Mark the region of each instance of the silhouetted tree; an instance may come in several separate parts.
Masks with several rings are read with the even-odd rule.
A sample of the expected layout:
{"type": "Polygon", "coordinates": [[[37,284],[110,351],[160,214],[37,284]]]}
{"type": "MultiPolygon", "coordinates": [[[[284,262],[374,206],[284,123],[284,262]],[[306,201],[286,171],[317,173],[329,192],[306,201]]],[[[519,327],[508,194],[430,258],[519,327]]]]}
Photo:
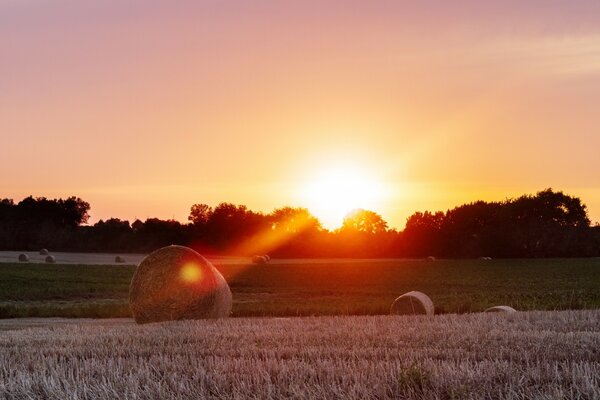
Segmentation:
{"type": "Polygon", "coordinates": [[[194,204],[191,208],[190,214],[187,219],[195,225],[199,226],[203,226],[207,224],[211,217],[213,213],[213,208],[205,204],[194,204]]]}
{"type": "Polygon", "coordinates": [[[299,233],[309,231],[317,231],[321,229],[321,225],[317,218],[312,215],[306,208],[283,207],[283,208],[276,209],[266,217],[271,224],[273,229],[278,230],[295,233],[299,233]]]}
{"type": "Polygon", "coordinates": [[[38,249],[44,246],[53,250],[88,251],[122,251],[145,252],[171,244],[189,245],[204,252],[250,251],[254,248],[269,246],[268,250],[281,257],[421,257],[432,255],[443,257],[549,257],[600,256],[600,226],[591,226],[586,207],[579,198],[548,189],[537,193],[499,202],[480,201],[459,206],[445,212],[417,212],[408,218],[403,232],[388,229],[387,224],[379,214],[368,210],[355,210],[347,215],[341,228],[333,232],[323,229],[318,220],[305,208],[282,207],[268,214],[251,211],[245,206],[223,202],[213,209],[206,204],[198,203],[191,207],[188,225],[176,221],[150,218],[143,222],[137,219],[132,223],[113,218],[88,226],[90,205],[78,197],[51,200],[43,197],[35,198],[30,196],[17,203],[10,199],[0,199],[0,249],[38,249]]]}
{"type": "Polygon", "coordinates": [[[433,255],[441,255],[441,231],[445,217],[442,212],[433,213],[426,211],[424,212],[417,212],[408,218],[403,234],[403,247],[404,253],[408,256],[416,256],[421,257],[433,255]]]}
{"type": "Polygon", "coordinates": [[[343,222],[341,229],[343,231],[353,231],[374,234],[382,233],[387,231],[387,222],[378,214],[370,210],[356,209],[347,214],[343,222]]]}

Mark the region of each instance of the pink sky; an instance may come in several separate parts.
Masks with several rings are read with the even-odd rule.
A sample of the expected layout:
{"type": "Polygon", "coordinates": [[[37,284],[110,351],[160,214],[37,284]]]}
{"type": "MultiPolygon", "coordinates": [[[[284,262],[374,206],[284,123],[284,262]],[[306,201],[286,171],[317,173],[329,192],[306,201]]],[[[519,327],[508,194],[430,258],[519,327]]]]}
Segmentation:
{"type": "Polygon", "coordinates": [[[443,209],[478,199],[498,200],[551,187],[583,198],[594,221],[600,220],[600,113],[600,3],[596,1],[409,2],[397,1],[258,1],[168,1],[0,0],[0,196],[19,200],[28,195],[52,197],[77,195],[91,202],[93,221],[111,216],[129,219],[155,216],[185,220],[192,203],[235,202],[266,212],[284,205],[309,206],[302,190],[330,170],[347,164],[363,172],[386,189],[374,207],[392,226],[402,228],[407,216],[416,210],[443,209]]]}

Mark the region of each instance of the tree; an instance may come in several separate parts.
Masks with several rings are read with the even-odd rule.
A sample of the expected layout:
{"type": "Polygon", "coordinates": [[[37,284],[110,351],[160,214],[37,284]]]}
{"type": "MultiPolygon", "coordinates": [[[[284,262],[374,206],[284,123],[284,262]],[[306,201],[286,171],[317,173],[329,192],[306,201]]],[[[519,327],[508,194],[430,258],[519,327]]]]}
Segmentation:
{"type": "Polygon", "coordinates": [[[310,214],[309,209],[303,208],[283,207],[273,211],[268,217],[273,229],[293,233],[299,233],[307,231],[317,231],[321,229],[321,225],[317,218],[310,214]]]}
{"type": "Polygon", "coordinates": [[[63,226],[72,227],[87,223],[90,217],[88,213],[90,209],[90,204],[77,197],[70,197],[65,200],[60,199],[57,201],[59,205],[62,209],[63,216],[62,223],[63,226]]]}
{"type": "Polygon", "coordinates": [[[210,219],[213,213],[213,208],[205,204],[194,204],[191,208],[190,213],[187,220],[191,221],[194,225],[206,225],[210,219]]]}
{"type": "Polygon", "coordinates": [[[443,212],[437,212],[433,213],[428,211],[423,212],[416,212],[408,218],[405,229],[403,233],[402,240],[403,251],[405,255],[412,256],[418,256],[441,255],[441,238],[442,240],[441,230],[445,220],[445,216],[443,212]]]}
{"type": "Polygon", "coordinates": [[[342,231],[351,231],[373,234],[383,233],[387,231],[387,222],[378,214],[370,210],[356,209],[346,215],[341,228],[342,231]]]}

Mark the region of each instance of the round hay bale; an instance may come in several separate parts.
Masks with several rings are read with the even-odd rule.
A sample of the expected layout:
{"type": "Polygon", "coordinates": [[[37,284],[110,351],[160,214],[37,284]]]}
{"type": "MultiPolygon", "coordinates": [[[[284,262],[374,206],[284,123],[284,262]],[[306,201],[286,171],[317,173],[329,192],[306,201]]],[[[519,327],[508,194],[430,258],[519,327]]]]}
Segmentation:
{"type": "Polygon", "coordinates": [[[411,291],[400,296],[394,301],[389,312],[393,315],[415,315],[419,314],[424,315],[434,315],[434,305],[432,301],[428,296],[421,292],[415,291],[411,291]]]}
{"type": "Polygon", "coordinates": [[[265,258],[268,263],[271,259],[271,258],[268,254],[263,256],[265,257],[265,258]]]}
{"type": "Polygon", "coordinates": [[[492,260],[492,258],[490,257],[485,256],[483,257],[479,257],[479,260],[492,260]]]}
{"type": "Polygon", "coordinates": [[[49,251],[47,249],[43,248],[39,250],[39,254],[42,255],[49,255],[49,251]]]}
{"type": "Polygon", "coordinates": [[[56,263],[56,261],[55,257],[51,255],[47,255],[45,258],[45,262],[47,263],[51,263],[52,264],[56,263]]]}
{"type": "Polygon", "coordinates": [[[437,258],[433,256],[429,256],[425,259],[428,261],[435,261],[436,259],[437,258]]]}
{"type": "Polygon", "coordinates": [[[151,253],[142,260],[135,272],[130,285],[129,302],[136,323],[145,323],[172,320],[216,318],[226,317],[230,314],[232,305],[232,296],[229,286],[218,270],[207,260],[195,251],[187,247],[174,245],[161,248],[151,253]]]}
{"type": "Polygon", "coordinates": [[[267,260],[265,256],[257,255],[256,255],[252,257],[252,262],[255,264],[264,264],[268,261],[267,260]]]}
{"type": "Polygon", "coordinates": [[[125,259],[124,258],[120,256],[116,256],[115,258],[115,262],[118,263],[125,263],[125,259]]]}
{"type": "Polygon", "coordinates": [[[29,259],[28,255],[21,253],[23,254],[19,254],[18,259],[19,262],[28,262],[29,260],[29,259]]]}
{"type": "Polygon", "coordinates": [[[516,312],[517,310],[509,306],[501,305],[499,306],[494,306],[489,308],[484,311],[487,312],[510,312],[508,313],[516,312]]]}

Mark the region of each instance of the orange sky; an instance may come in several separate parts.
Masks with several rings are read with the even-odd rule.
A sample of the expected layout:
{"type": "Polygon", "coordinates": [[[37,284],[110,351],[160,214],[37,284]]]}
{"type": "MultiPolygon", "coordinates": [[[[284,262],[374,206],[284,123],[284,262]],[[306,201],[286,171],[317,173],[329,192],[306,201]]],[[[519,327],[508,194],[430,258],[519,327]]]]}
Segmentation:
{"type": "Polygon", "coordinates": [[[0,0],[0,196],[19,200],[27,195],[51,197],[77,195],[92,203],[92,222],[111,216],[129,219],[152,217],[186,219],[192,203],[235,202],[265,212],[284,205],[309,206],[303,191],[322,175],[340,165],[353,166],[385,188],[374,207],[393,227],[403,228],[406,217],[416,210],[445,209],[476,199],[498,200],[551,187],[582,197],[594,221],[600,220],[600,113],[600,2],[520,1],[485,2],[322,1],[174,1],[0,0]]]}

